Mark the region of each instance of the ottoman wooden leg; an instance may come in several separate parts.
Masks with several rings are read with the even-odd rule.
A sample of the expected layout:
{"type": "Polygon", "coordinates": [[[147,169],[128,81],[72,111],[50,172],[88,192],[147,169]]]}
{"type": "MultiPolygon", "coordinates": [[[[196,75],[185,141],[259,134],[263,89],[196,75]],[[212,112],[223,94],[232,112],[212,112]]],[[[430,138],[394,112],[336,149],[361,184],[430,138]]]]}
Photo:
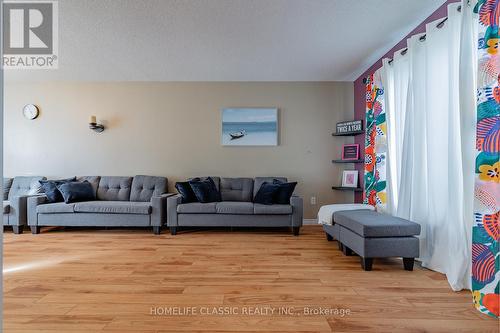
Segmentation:
{"type": "Polygon", "coordinates": [[[20,225],[18,226],[13,226],[13,230],[14,234],[22,234],[24,229],[24,225],[20,225]]]}
{"type": "Polygon", "coordinates": [[[177,233],[177,227],[169,227],[169,228],[171,235],[176,235],[177,233]]]}
{"type": "Polygon", "coordinates": [[[294,227],[292,228],[293,232],[294,237],[295,236],[299,236],[300,231],[300,227],[294,227]]]}
{"type": "Polygon", "coordinates": [[[40,232],[40,227],[38,226],[30,226],[31,232],[33,234],[39,234],[40,232]]]}
{"type": "Polygon", "coordinates": [[[344,255],[349,256],[351,256],[353,254],[351,249],[348,247],[344,245],[343,246],[343,251],[344,255]]]}
{"type": "Polygon", "coordinates": [[[156,235],[160,235],[161,233],[161,226],[153,226],[153,233],[156,235]]]}
{"type": "Polygon", "coordinates": [[[408,271],[413,271],[414,263],[414,258],[403,258],[404,269],[408,271]]]}
{"type": "Polygon", "coordinates": [[[373,258],[367,258],[361,257],[361,267],[366,271],[370,271],[372,270],[373,258]]]}
{"type": "Polygon", "coordinates": [[[328,241],[333,241],[333,238],[330,234],[326,233],[325,232],[326,238],[328,241]]]}

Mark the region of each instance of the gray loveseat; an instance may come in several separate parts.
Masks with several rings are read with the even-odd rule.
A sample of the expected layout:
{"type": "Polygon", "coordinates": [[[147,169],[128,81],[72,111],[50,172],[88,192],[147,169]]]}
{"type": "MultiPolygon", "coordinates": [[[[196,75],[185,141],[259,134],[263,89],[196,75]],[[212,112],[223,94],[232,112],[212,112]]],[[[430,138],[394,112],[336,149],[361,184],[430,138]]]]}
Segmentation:
{"type": "Polygon", "coordinates": [[[167,179],[163,177],[143,176],[128,177],[106,176],[78,177],[78,181],[88,180],[95,190],[97,201],[71,203],[67,204],[63,202],[53,203],[48,203],[46,196],[42,195],[29,198],[28,203],[28,223],[33,234],[39,233],[41,226],[99,226],[122,227],[153,227],[154,234],[159,234],[166,219],[166,200],[169,195],[167,191],[167,179]]]}
{"type": "Polygon", "coordinates": [[[287,178],[279,177],[258,177],[254,179],[250,178],[226,178],[212,177],[222,196],[222,202],[206,203],[182,203],[182,197],[178,195],[172,196],[167,199],[167,207],[168,213],[167,224],[172,235],[176,234],[178,227],[197,227],[201,226],[208,227],[291,227],[297,237],[303,222],[303,199],[293,195],[288,205],[267,205],[252,203],[253,199],[263,182],[272,182],[274,178],[286,183],[287,178]]]}
{"type": "Polygon", "coordinates": [[[39,194],[40,188],[41,187],[39,181],[45,179],[45,177],[35,176],[29,176],[25,177],[3,178],[3,222],[4,226],[12,226],[13,230],[15,234],[22,234],[25,225],[27,225],[27,203],[28,197],[39,194]]]}

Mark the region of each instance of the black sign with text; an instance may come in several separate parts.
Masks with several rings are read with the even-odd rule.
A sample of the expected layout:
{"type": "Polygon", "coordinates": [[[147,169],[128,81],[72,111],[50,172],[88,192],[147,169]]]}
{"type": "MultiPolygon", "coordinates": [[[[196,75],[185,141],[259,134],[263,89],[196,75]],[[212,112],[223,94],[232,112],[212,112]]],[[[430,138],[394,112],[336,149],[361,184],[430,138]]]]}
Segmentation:
{"type": "Polygon", "coordinates": [[[353,120],[355,121],[341,122],[336,124],[336,134],[344,134],[355,133],[359,132],[363,130],[363,124],[362,120],[353,120]]]}

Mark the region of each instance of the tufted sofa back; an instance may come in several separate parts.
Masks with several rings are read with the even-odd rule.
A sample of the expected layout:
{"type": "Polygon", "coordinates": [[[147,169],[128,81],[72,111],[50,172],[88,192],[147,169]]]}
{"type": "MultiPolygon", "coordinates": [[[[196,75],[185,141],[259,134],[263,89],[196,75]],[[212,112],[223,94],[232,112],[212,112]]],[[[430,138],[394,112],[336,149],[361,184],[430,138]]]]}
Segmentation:
{"type": "Polygon", "coordinates": [[[132,181],[132,177],[106,176],[100,178],[99,184],[97,190],[97,199],[107,201],[129,201],[130,197],[132,181]]]}
{"type": "Polygon", "coordinates": [[[12,200],[12,198],[21,196],[26,195],[32,195],[40,193],[41,187],[39,180],[45,180],[45,177],[37,176],[23,176],[21,177],[15,177],[12,182],[10,190],[8,194],[8,200],[12,200]]]}
{"type": "Polygon", "coordinates": [[[253,179],[249,178],[220,178],[220,190],[223,201],[230,201],[251,202],[253,199],[253,195],[252,197],[254,183],[253,179]]]}
{"type": "Polygon", "coordinates": [[[163,177],[148,176],[142,175],[138,175],[133,178],[131,186],[130,201],[145,202],[151,201],[152,196],[159,196],[162,194],[167,193],[168,182],[167,178],[163,177]]]}

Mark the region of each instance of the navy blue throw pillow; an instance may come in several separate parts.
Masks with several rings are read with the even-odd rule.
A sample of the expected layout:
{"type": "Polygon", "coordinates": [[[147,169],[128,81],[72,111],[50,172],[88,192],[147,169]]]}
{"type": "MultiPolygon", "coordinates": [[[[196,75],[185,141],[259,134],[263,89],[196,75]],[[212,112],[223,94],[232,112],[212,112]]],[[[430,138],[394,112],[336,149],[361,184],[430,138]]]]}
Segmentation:
{"type": "Polygon", "coordinates": [[[272,184],[279,185],[279,189],[276,194],[274,203],[279,204],[284,204],[289,205],[290,203],[290,199],[293,194],[295,188],[297,184],[297,182],[284,183],[276,179],[274,179],[272,184]]]}
{"type": "Polygon", "coordinates": [[[190,182],[176,182],[175,187],[179,193],[182,197],[182,203],[187,203],[198,202],[198,200],[189,183],[190,182]]]}
{"type": "Polygon", "coordinates": [[[58,189],[61,193],[63,197],[65,203],[69,203],[85,201],[92,201],[96,199],[95,193],[93,188],[91,184],[87,181],[81,182],[71,182],[65,183],[61,185],[58,185],[58,189]]]}
{"type": "Polygon", "coordinates": [[[271,205],[275,203],[275,197],[278,191],[279,191],[280,185],[276,184],[272,184],[267,182],[264,182],[256,194],[254,198],[254,203],[264,204],[265,205],[271,205]]]}
{"type": "Polygon", "coordinates": [[[76,181],[76,177],[71,178],[56,180],[40,180],[39,182],[41,186],[43,192],[47,197],[48,201],[51,203],[62,202],[64,201],[63,197],[61,193],[58,189],[57,186],[65,183],[72,182],[76,181]]]}
{"type": "Polygon", "coordinates": [[[208,177],[208,178],[204,180],[194,179],[190,180],[189,183],[196,197],[198,202],[203,203],[218,202],[222,201],[220,192],[217,189],[215,183],[212,178],[208,177]]]}

